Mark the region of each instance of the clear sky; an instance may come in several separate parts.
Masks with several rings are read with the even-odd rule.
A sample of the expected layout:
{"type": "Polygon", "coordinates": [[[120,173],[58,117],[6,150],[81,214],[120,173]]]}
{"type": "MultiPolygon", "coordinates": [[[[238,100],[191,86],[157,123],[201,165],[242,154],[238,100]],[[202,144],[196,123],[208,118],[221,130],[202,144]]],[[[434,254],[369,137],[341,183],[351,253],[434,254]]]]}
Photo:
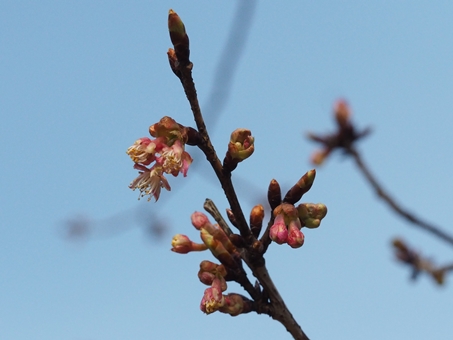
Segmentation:
{"type": "MultiPolygon", "coordinates": [[[[167,114],[185,125],[195,125],[181,86],[169,68],[166,53],[171,45],[167,30],[167,12],[172,7],[183,19],[190,38],[195,81],[213,142],[221,158],[224,154],[230,134],[238,126],[251,129],[256,139],[256,153],[232,174],[246,215],[255,203],[260,203],[272,177],[286,190],[310,168],[309,157],[316,146],[304,139],[306,131],[327,132],[335,127],[330,112],[335,99],[346,98],[352,106],[354,122],[360,127],[371,126],[374,133],[359,145],[367,163],[399,202],[453,233],[449,208],[453,198],[452,178],[453,1],[258,1],[231,44],[227,44],[239,1],[9,1],[0,1],[0,156],[0,340],[225,339],[281,339],[290,337],[281,325],[265,316],[251,313],[233,318],[219,313],[207,316],[198,309],[205,287],[197,279],[199,261],[213,258],[209,253],[181,255],[170,252],[171,236],[182,232],[197,240],[197,233],[190,223],[190,213],[201,209],[205,198],[210,197],[222,211],[228,206],[203,156],[193,152],[194,166],[185,178],[170,178],[171,192],[163,192],[158,203],[137,200],[138,193],[127,188],[136,173],[125,151],[136,139],[147,135],[148,127],[167,114]],[[70,220],[89,228],[80,241],[64,236],[70,220]],[[239,59],[234,55],[244,38],[246,42],[239,59]],[[157,219],[164,228],[160,235],[155,229],[157,219]]],[[[305,245],[297,250],[272,244],[266,256],[269,270],[295,318],[312,339],[451,339],[453,334],[451,281],[439,288],[427,275],[412,283],[408,269],[393,260],[390,239],[398,235],[440,264],[452,262],[452,249],[401,221],[378,200],[349,160],[336,153],[318,170],[315,185],[303,200],[326,203],[330,211],[319,229],[306,231],[305,245]]],[[[237,285],[230,284],[228,292],[243,292],[237,285]]]]}

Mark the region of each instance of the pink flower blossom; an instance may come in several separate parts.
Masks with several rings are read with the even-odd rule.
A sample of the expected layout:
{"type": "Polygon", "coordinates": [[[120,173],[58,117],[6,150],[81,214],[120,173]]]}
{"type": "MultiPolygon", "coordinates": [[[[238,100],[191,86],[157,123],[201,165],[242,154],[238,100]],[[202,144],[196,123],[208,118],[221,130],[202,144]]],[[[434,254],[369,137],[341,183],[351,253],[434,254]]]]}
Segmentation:
{"type": "Polygon", "coordinates": [[[162,142],[161,138],[155,139],[157,140],[152,140],[146,137],[143,137],[134,142],[134,144],[128,148],[126,152],[131,158],[135,163],[139,163],[144,165],[148,165],[156,159],[155,153],[160,151],[164,145],[162,142]]]}
{"type": "Polygon", "coordinates": [[[161,155],[156,161],[161,164],[163,168],[164,172],[173,174],[173,176],[177,176],[179,172],[183,173],[184,177],[187,175],[188,168],[192,162],[192,159],[188,153],[184,151],[184,147],[180,140],[176,140],[171,147],[167,146],[163,148],[161,155]]]}
{"type": "Polygon", "coordinates": [[[211,287],[206,289],[203,296],[202,300],[200,304],[200,308],[204,313],[209,314],[214,312],[218,310],[223,306],[224,306],[225,300],[224,296],[222,294],[222,289],[220,280],[217,278],[215,278],[212,283],[211,287]]]}
{"type": "Polygon", "coordinates": [[[162,187],[170,191],[170,187],[164,174],[171,174],[176,177],[181,172],[185,178],[187,175],[188,169],[193,160],[189,154],[184,149],[187,138],[187,129],[169,117],[163,117],[160,121],[150,127],[150,135],[157,138],[153,140],[146,137],[141,138],[134,142],[134,144],[127,149],[127,153],[135,163],[134,168],[139,169],[139,175],[130,185],[130,189],[140,189],[140,197],[147,195],[154,196],[157,202],[162,187]],[[153,163],[155,163],[149,168],[145,167],[153,163]]]}

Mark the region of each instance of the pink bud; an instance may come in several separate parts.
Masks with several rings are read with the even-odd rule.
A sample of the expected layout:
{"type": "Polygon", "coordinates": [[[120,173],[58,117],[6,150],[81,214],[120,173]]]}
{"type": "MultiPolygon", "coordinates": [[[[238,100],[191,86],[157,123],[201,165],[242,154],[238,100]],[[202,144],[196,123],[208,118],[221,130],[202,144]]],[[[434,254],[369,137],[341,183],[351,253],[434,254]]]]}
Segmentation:
{"type": "Polygon", "coordinates": [[[216,277],[216,275],[209,272],[205,272],[199,271],[198,275],[200,282],[204,283],[206,285],[211,285],[213,281],[216,277]]]}
{"type": "Polygon", "coordinates": [[[231,315],[232,316],[236,316],[242,313],[244,308],[244,301],[242,296],[238,294],[231,293],[225,296],[225,302],[224,306],[220,308],[220,312],[227,313],[231,315]]]}
{"type": "Polygon", "coordinates": [[[292,248],[298,248],[302,246],[304,242],[304,236],[303,234],[300,230],[301,226],[299,219],[290,222],[287,242],[292,248]]]}
{"type": "Polygon", "coordinates": [[[172,251],[182,254],[186,254],[192,250],[192,242],[186,235],[178,234],[177,234],[173,237],[172,242],[172,251]]]}
{"type": "Polygon", "coordinates": [[[346,127],[349,123],[351,112],[348,104],[345,100],[341,99],[334,104],[334,115],[337,122],[340,127],[346,127]]]}
{"type": "Polygon", "coordinates": [[[191,241],[186,235],[178,234],[173,237],[172,242],[172,251],[178,253],[182,254],[186,254],[192,251],[201,251],[206,250],[208,249],[206,245],[204,244],[199,244],[191,241]]]}
{"type": "Polygon", "coordinates": [[[191,220],[194,227],[198,230],[199,230],[203,227],[208,224],[210,224],[208,217],[203,213],[201,212],[194,212],[191,216],[191,220]]]}
{"type": "Polygon", "coordinates": [[[288,236],[288,231],[286,226],[284,222],[284,218],[282,214],[278,214],[280,215],[277,215],[274,221],[274,225],[270,228],[269,235],[272,240],[277,243],[280,244],[286,243],[288,236]]]}

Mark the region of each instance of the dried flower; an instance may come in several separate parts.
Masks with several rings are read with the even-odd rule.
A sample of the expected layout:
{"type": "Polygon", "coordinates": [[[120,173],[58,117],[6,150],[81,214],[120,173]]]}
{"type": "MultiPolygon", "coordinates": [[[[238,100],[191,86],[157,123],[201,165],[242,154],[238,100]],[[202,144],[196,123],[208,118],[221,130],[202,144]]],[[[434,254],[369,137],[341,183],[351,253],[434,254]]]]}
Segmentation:
{"type": "Polygon", "coordinates": [[[163,170],[161,166],[154,165],[150,170],[144,166],[139,164],[135,164],[134,167],[135,169],[139,170],[139,176],[130,183],[129,187],[133,190],[138,189],[140,190],[140,194],[139,198],[144,196],[149,195],[148,202],[153,195],[156,201],[157,201],[160,195],[161,188],[164,188],[169,191],[171,190],[170,186],[167,181],[163,174],[163,170]]]}

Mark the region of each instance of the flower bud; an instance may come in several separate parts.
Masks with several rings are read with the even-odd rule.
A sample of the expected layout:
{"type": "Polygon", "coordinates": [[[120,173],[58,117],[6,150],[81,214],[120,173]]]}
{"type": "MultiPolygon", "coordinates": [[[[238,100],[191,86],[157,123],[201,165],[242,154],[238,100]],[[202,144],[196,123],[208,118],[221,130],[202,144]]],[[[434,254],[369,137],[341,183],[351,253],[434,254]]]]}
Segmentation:
{"type": "Polygon", "coordinates": [[[264,217],[264,210],[263,205],[259,204],[255,206],[252,209],[250,216],[250,228],[252,233],[257,239],[261,231],[264,217]]]}
{"type": "Polygon", "coordinates": [[[289,221],[297,218],[299,214],[297,209],[292,204],[286,203],[282,203],[273,210],[273,214],[275,218],[276,216],[282,214],[285,218],[285,223],[289,224],[289,221]]]}
{"type": "Polygon", "coordinates": [[[305,193],[309,191],[313,184],[316,174],[316,170],[312,169],[303,175],[299,180],[287,193],[283,201],[288,203],[293,204],[297,203],[305,193]]]}
{"type": "Polygon", "coordinates": [[[314,229],[319,227],[321,223],[321,220],[312,218],[308,218],[304,220],[304,226],[310,229],[314,229]]]}
{"type": "Polygon", "coordinates": [[[231,254],[237,251],[236,250],[236,249],[232,242],[231,242],[229,237],[225,232],[218,224],[212,225],[213,224],[208,224],[204,226],[204,229],[210,234],[217,240],[222,243],[223,247],[231,254]]]}
{"type": "Polygon", "coordinates": [[[340,128],[344,128],[348,126],[349,124],[351,114],[349,106],[345,100],[338,100],[334,105],[334,113],[335,119],[340,127],[340,128]]]}
{"type": "Polygon", "coordinates": [[[327,212],[327,207],[321,203],[317,204],[309,203],[304,203],[299,205],[298,205],[297,209],[299,218],[303,225],[308,228],[315,228],[319,227],[322,219],[326,216],[327,212]]]}
{"type": "Polygon", "coordinates": [[[326,148],[327,149],[318,150],[314,152],[311,156],[311,160],[312,164],[317,165],[321,165],[327,157],[330,154],[331,150],[326,148]]]}
{"type": "Polygon", "coordinates": [[[231,135],[230,140],[228,147],[228,151],[233,159],[238,160],[239,162],[244,160],[252,155],[254,151],[254,139],[251,135],[251,131],[247,129],[240,128],[235,130],[231,135]]]}
{"type": "Polygon", "coordinates": [[[208,247],[211,252],[220,262],[228,267],[232,268],[236,268],[237,264],[230,253],[225,248],[222,243],[218,240],[205,229],[201,227],[200,234],[201,238],[206,246],[208,247]]]}
{"type": "Polygon", "coordinates": [[[244,129],[236,129],[231,135],[230,141],[228,145],[228,150],[223,161],[223,167],[225,171],[231,172],[237,167],[238,163],[244,160],[252,155],[254,151],[254,139],[251,135],[250,130],[244,129]]]}
{"type": "Polygon", "coordinates": [[[301,225],[299,219],[291,221],[288,227],[288,236],[287,243],[293,248],[298,248],[302,246],[304,242],[304,236],[302,232],[300,231],[301,225]]]}
{"type": "Polygon", "coordinates": [[[268,195],[268,201],[272,210],[274,210],[277,206],[281,204],[282,201],[281,192],[280,186],[278,182],[274,179],[272,179],[269,185],[268,192],[267,197],[268,195]]]}
{"type": "Polygon", "coordinates": [[[227,274],[226,268],[222,265],[217,264],[210,261],[205,260],[200,263],[200,269],[198,273],[198,276],[201,282],[207,285],[211,285],[216,277],[220,280],[222,291],[224,291],[228,288],[226,282],[224,278],[227,274]]]}
{"type": "Polygon", "coordinates": [[[260,240],[255,240],[252,245],[252,249],[257,253],[259,254],[263,254],[264,249],[264,245],[263,244],[260,240]]]}
{"type": "Polygon", "coordinates": [[[272,226],[269,231],[269,237],[275,242],[279,244],[281,244],[286,243],[288,236],[288,230],[285,224],[284,218],[282,214],[278,214],[280,215],[277,215],[272,226]]]}
{"type": "Polygon", "coordinates": [[[204,244],[198,244],[194,242],[191,241],[186,235],[178,234],[173,237],[172,242],[172,247],[171,251],[182,254],[186,254],[192,251],[202,251],[208,249],[206,245],[204,244]]]}
{"type": "Polygon", "coordinates": [[[189,45],[189,38],[186,32],[185,27],[182,21],[176,12],[170,9],[168,19],[168,27],[170,35],[170,38],[174,46],[175,52],[178,60],[182,65],[186,65],[190,63],[189,58],[190,54],[189,45]]]}
{"type": "Polygon", "coordinates": [[[200,271],[207,272],[215,273],[220,265],[217,264],[213,262],[207,260],[203,260],[200,264],[200,271]]]}
{"type": "Polygon", "coordinates": [[[229,294],[225,296],[224,297],[225,301],[223,306],[219,308],[220,312],[229,314],[232,316],[236,316],[242,313],[244,308],[244,297],[238,294],[232,293],[229,294]]]}
{"type": "Polygon", "coordinates": [[[216,278],[216,275],[212,273],[208,272],[205,272],[200,270],[198,273],[198,277],[200,281],[201,282],[206,285],[210,286],[215,278],[216,278]]]}
{"type": "Polygon", "coordinates": [[[185,133],[185,128],[181,125],[176,122],[172,117],[164,116],[159,122],[154,124],[149,127],[149,132],[151,136],[156,137],[163,137],[167,145],[171,146],[176,140],[180,140],[184,145],[188,139],[185,133]]]}
{"type": "Polygon", "coordinates": [[[200,212],[194,212],[191,216],[191,221],[194,227],[198,230],[199,230],[207,225],[209,225],[211,224],[208,218],[204,213],[200,212]]]}

